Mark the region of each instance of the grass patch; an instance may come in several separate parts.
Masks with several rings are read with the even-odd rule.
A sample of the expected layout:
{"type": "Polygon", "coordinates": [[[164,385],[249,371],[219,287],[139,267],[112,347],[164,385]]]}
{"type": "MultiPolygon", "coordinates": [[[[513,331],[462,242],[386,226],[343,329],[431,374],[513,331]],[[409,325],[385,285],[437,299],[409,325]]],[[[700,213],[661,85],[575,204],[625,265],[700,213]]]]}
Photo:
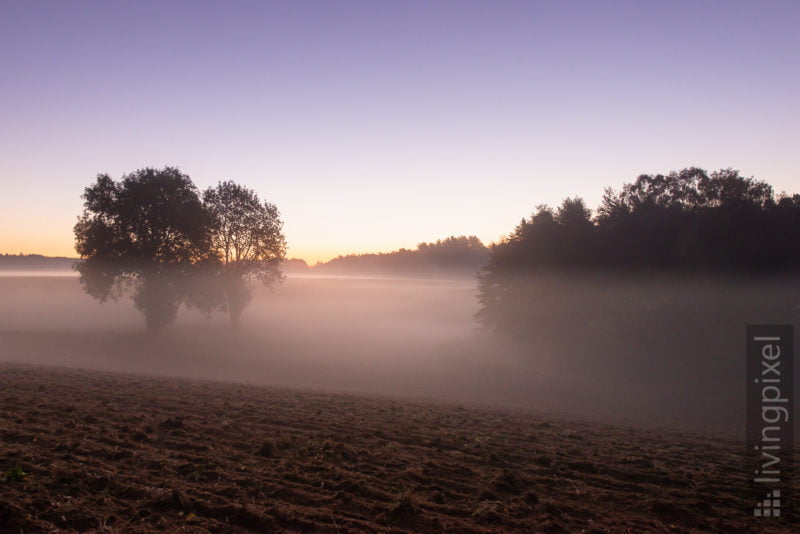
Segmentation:
{"type": "Polygon", "coordinates": [[[28,474],[22,468],[18,463],[15,466],[4,472],[0,478],[0,482],[8,483],[9,482],[23,482],[27,480],[28,474]]]}

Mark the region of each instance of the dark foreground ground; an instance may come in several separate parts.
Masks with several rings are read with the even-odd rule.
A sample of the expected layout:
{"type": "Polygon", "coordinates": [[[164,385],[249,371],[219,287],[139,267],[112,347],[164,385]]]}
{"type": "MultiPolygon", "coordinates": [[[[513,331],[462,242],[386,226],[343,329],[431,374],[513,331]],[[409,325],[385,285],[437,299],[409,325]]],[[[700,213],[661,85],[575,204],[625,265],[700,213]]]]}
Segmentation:
{"type": "Polygon", "coordinates": [[[752,505],[745,496],[739,440],[642,428],[612,426],[483,408],[273,389],[229,384],[0,364],[0,532],[363,532],[791,532],[787,525],[747,517],[752,505]]]}

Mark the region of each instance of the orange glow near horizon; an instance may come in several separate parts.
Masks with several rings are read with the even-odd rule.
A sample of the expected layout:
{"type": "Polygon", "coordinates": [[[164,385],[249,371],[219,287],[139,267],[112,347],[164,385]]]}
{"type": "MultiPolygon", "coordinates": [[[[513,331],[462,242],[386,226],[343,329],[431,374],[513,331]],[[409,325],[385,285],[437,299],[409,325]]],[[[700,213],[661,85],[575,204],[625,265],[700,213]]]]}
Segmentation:
{"type": "Polygon", "coordinates": [[[74,248],[72,241],[53,238],[47,236],[37,235],[18,235],[0,234],[0,254],[9,254],[13,255],[22,254],[37,254],[50,257],[77,257],[78,255],[74,248]]]}

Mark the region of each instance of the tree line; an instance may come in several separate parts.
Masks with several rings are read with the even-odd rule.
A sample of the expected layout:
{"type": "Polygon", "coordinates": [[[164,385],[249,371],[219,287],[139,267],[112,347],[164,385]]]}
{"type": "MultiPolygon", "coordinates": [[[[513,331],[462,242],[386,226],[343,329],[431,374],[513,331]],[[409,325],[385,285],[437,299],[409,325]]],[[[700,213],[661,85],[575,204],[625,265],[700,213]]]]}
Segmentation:
{"type": "Polygon", "coordinates": [[[221,311],[228,313],[234,326],[249,302],[255,281],[272,288],[284,279],[279,266],[285,257],[286,244],[279,212],[275,205],[261,200],[255,192],[231,181],[223,181],[201,193],[189,177],[175,167],[161,169],[145,168],[126,175],[117,181],[102,173],[83,193],[84,209],[74,229],[77,251],[82,259],[76,266],[84,290],[99,301],[114,300],[129,292],[137,309],[142,311],[148,330],[158,330],[173,322],[182,303],[206,312],[221,311]]]}
{"type": "Polygon", "coordinates": [[[489,257],[489,249],[475,236],[452,236],[429,243],[419,243],[415,249],[402,248],[394,252],[342,255],[324,263],[319,263],[311,269],[315,273],[346,275],[351,274],[408,277],[465,276],[474,277],[476,272],[485,265],[489,257]]]}
{"type": "Polygon", "coordinates": [[[492,247],[489,261],[479,275],[480,320],[491,326],[504,326],[513,300],[517,299],[532,275],[558,273],[719,274],[752,276],[795,272],[800,270],[800,195],[775,194],[767,182],[741,176],[737,170],[725,169],[710,173],[693,167],[663,175],[641,175],[617,191],[606,189],[600,206],[593,213],[579,197],[565,199],[557,209],[541,204],[531,216],[522,220],[511,234],[492,247]]]}
{"type": "Polygon", "coordinates": [[[0,254],[0,270],[33,270],[48,271],[71,270],[76,262],[75,258],[59,257],[48,257],[38,254],[0,254]]]}

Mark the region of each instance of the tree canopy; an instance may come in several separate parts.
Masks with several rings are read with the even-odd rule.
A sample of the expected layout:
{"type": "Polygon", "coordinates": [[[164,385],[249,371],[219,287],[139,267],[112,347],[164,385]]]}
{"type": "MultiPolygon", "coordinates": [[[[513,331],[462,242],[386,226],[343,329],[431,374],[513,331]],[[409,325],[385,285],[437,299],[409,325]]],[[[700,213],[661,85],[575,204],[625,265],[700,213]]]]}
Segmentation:
{"type": "Polygon", "coordinates": [[[133,297],[135,305],[144,314],[148,329],[157,330],[174,320],[179,306],[186,298],[186,280],[195,266],[213,263],[209,217],[190,178],[175,168],[168,167],[161,169],[145,168],[124,176],[118,183],[105,174],[99,175],[95,183],[84,190],[84,212],[75,226],[76,250],[84,260],[77,265],[81,282],[88,293],[102,302],[109,298],[117,298],[128,285],[135,285],[133,297]]]}
{"type": "Polygon", "coordinates": [[[236,323],[251,297],[251,288],[247,283],[255,279],[270,288],[284,279],[279,265],[285,260],[286,244],[278,209],[274,204],[261,201],[255,192],[231,181],[226,181],[204,191],[203,204],[211,218],[211,248],[221,263],[222,288],[225,306],[233,322],[236,323]]]}
{"type": "MultiPolygon", "coordinates": [[[[228,295],[233,272],[241,279],[252,276],[274,284],[282,279],[279,268],[285,247],[277,210],[273,205],[259,203],[253,192],[229,182],[207,192],[202,199],[191,179],[176,168],[166,167],[162,169],[145,168],[126,175],[118,183],[103,173],[84,191],[84,210],[75,226],[76,248],[83,261],[76,265],[84,289],[100,301],[117,298],[132,286],[134,304],[144,315],[148,329],[157,330],[173,321],[182,302],[193,304],[209,311],[227,307],[227,300],[218,295],[228,295]]],[[[238,313],[247,304],[239,304],[238,313]]]]}

